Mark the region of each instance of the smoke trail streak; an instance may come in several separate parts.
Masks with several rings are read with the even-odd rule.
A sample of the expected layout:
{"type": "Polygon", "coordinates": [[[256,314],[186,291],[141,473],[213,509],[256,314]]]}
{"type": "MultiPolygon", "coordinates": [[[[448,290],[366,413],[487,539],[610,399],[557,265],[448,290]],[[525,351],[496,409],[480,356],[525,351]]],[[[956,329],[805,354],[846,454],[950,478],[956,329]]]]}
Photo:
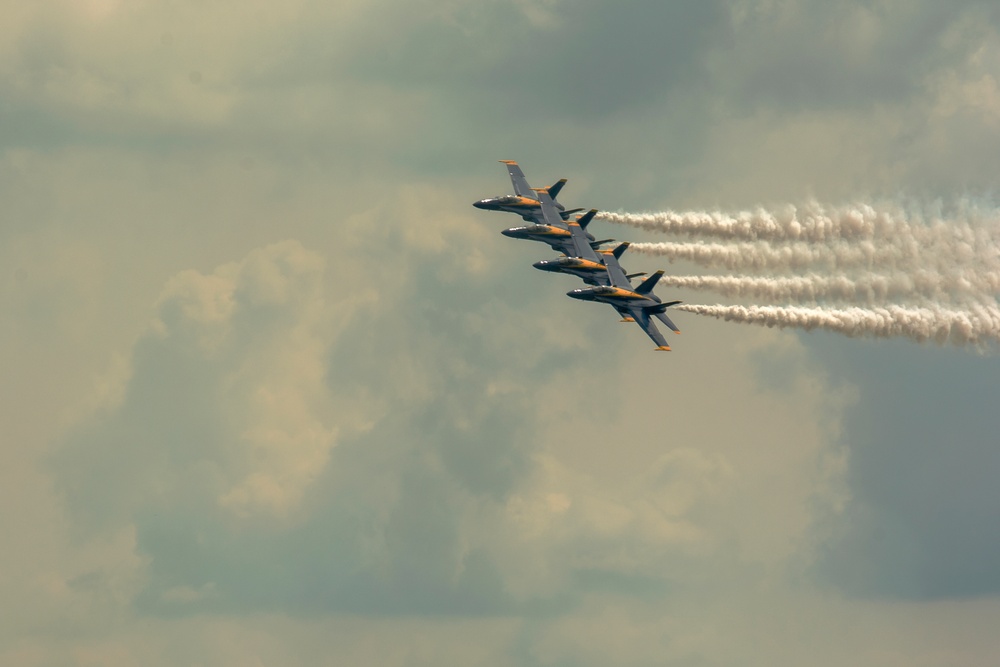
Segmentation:
{"type": "Polygon", "coordinates": [[[675,287],[712,290],[731,297],[790,302],[840,301],[862,305],[839,308],[808,306],[679,305],[678,309],[731,321],[778,327],[832,330],[849,336],[902,337],[963,345],[1000,341],[1000,308],[996,298],[1000,291],[1000,210],[980,208],[961,201],[950,219],[922,208],[880,204],[857,204],[830,208],[811,201],[802,207],[787,206],[771,212],[762,208],[734,213],[701,211],[645,213],[601,213],[600,219],[653,231],[719,239],[723,243],[632,243],[633,251],[746,272],[809,272],[798,276],[665,276],[661,282],[675,287]]]}
{"type": "Polygon", "coordinates": [[[877,248],[870,241],[854,245],[841,244],[836,247],[820,246],[797,243],[775,246],[766,242],[728,244],[666,242],[656,243],[631,243],[630,250],[641,253],[691,261],[707,266],[750,270],[784,269],[800,270],[813,265],[822,265],[829,269],[852,267],[865,267],[872,268],[877,264],[904,265],[907,259],[894,247],[877,248]]]}
{"type": "Polygon", "coordinates": [[[728,244],[663,242],[659,243],[632,243],[629,249],[642,253],[692,261],[706,266],[733,269],[766,270],[772,269],[801,270],[816,265],[830,270],[857,268],[888,270],[910,270],[931,269],[943,272],[960,265],[971,271],[985,272],[1000,271],[1000,244],[972,247],[960,244],[950,246],[938,245],[923,245],[915,242],[901,243],[862,241],[855,243],[839,242],[821,245],[798,242],[776,245],[763,241],[728,244]]]}
{"type": "Polygon", "coordinates": [[[833,331],[854,337],[861,336],[883,337],[902,336],[918,341],[932,340],[940,344],[950,342],[956,345],[981,344],[987,339],[1000,340],[1000,310],[995,306],[971,306],[968,311],[951,310],[936,306],[913,308],[895,306],[836,309],[799,307],[700,305],[681,304],[676,309],[731,321],[757,324],[781,328],[795,327],[807,330],[820,329],[833,331]]]}
{"type": "Polygon", "coordinates": [[[923,300],[940,300],[951,299],[995,303],[994,295],[1000,293],[1000,272],[984,273],[955,272],[946,274],[929,271],[915,271],[910,273],[876,274],[863,276],[853,279],[846,276],[823,276],[813,273],[804,276],[784,277],[720,276],[687,276],[663,275],[659,284],[690,289],[704,289],[732,297],[752,297],[788,301],[844,300],[872,304],[891,299],[919,298],[923,300]]]}
{"type": "Polygon", "coordinates": [[[813,201],[799,207],[787,205],[774,212],[761,208],[755,210],[730,213],[719,211],[668,211],[649,213],[600,212],[596,218],[612,223],[627,225],[655,232],[707,236],[725,239],[824,242],[842,240],[902,239],[919,243],[938,242],[976,244],[996,242],[1000,233],[1000,210],[981,210],[968,205],[962,206],[953,219],[946,221],[918,210],[909,215],[902,207],[888,204],[856,204],[836,207],[823,205],[813,201]]]}

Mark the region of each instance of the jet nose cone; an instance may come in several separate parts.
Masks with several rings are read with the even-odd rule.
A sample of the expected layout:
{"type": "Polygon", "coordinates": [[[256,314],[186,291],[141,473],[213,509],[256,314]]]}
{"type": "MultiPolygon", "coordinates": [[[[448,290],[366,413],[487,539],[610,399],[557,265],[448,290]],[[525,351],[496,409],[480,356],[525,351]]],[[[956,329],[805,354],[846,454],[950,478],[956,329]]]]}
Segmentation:
{"type": "Polygon", "coordinates": [[[551,271],[556,270],[552,263],[547,260],[542,260],[534,263],[533,266],[534,268],[545,271],[551,271]]]}
{"type": "Polygon", "coordinates": [[[585,299],[587,294],[589,294],[588,290],[575,289],[568,292],[567,291],[567,295],[572,298],[579,299],[585,299]]]}
{"type": "Polygon", "coordinates": [[[506,229],[501,231],[501,234],[507,237],[513,238],[517,238],[517,230],[512,228],[513,229],[506,229]]]}
{"type": "Polygon", "coordinates": [[[472,205],[476,208],[480,209],[484,209],[487,207],[486,206],[483,200],[476,200],[472,205]]]}

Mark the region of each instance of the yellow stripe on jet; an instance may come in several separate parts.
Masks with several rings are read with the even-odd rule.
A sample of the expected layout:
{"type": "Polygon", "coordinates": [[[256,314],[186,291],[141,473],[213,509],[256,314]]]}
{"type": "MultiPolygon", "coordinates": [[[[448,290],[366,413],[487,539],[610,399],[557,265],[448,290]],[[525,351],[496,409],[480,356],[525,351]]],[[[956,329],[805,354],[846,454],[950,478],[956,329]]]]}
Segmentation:
{"type": "Polygon", "coordinates": [[[563,237],[570,236],[569,232],[565,230],[550,226],[543,230],[532,230],[528,233],[535,235],[544,236],[559,236],[563,237]]]}
{"type": "Polygon", "coordinates": [[[633,299],[646,299],[646,297],[631,291],[620,288],[615,288],[614,292],[608,296],[620,298],[633,299]]]}
{"type": "Polygon", "coordinates": [[[589,261],[583,261],[579,266],[579,268],[590,271],[598,272],[607,270],[604,265],[589,261]]]}

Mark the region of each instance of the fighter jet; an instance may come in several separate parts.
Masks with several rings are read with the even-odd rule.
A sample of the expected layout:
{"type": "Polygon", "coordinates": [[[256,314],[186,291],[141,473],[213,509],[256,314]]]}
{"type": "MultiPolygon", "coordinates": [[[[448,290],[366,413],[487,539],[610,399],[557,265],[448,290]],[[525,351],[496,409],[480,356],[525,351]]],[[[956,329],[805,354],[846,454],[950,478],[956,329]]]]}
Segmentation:
{"type": "Polygon", "coordinates": [[[538,224],[544,222],[539,203],[539,193],[544,192],[550,196],[561,218],[565,219],[569,215],[583,209],[567,210],[555,200],[567,180],[561,179],[547,188],[531,188],[517,162],[510,160],[499,160],[506,165],[515,191],[515,195],[505,195],[483,199],[473,203],[474,207],[486,210],[497,210],[515,213],[521,216],[525,221],[538,224]]]}
{"type": "MultiPolygon", "coordinates": [[[[543,271],[565,273],[579,277],[587,284],[598,286],[612,286],[612,274],[608,267],[613,264],[621,275],[625,284],[631,289],[631,278],[647,275],[643,272],[626,275],[617,261],[629,246],[628,242],[621,243],[612,250],[596,250],[588,240],[588,234],[583,230],[598,210],[592,209],[575,223],[567,221],[567,227],[571,235],[572,247],[566,251],[565,256],[555,259],[536,262],[533,266],[543,271]]],[[[546,220],[552,220],[557,216],[551,201],[544,193],[540,198],[541,209],[546,220]]],[[[611,304],[622,317],[622,322],[635,322],[632,312],[627,308],[611,304]]]]}
{"type": "MultiPolygon", "coordinates": [[[[565,273],[579,277],[587,284],[598,286],[610,286],[610,279],[606,264],[603,256],[608,255],[617,260],[629,246],[629,242],[624,242],[611,250],[602,250],[597,253],[603,257],[597,261],[575,257],[562,257],[550,260],[544,260],[534,263],[534,267],[543,271],[565,273]]],[[[634,322],[631,312],[626,308],[612,304],[621,317],[621,322],[634,322]]],[[[645,276],[644,272],[625,275],[626,280],[630,282],[633,278],[645,276]]]]}
{"type": "MultiPolygon", "coordinates": [[[[625,242],[620,244],[611,250],[602,250],[596,251],[587,244],[584,246],[591,251],[591,256],[584,254],[570,254],[554,259],[542,260],[534,263],[532,267],[544,271],[570,274],[579,278],[589,285],[610,285],[610,281],[605,263],[601,260],[602,255],[611,254],[619,259],[630,244],[625,242]]],[[[629,278],[646,274],[632,274],[629,278]]]]}
{"type": "MultiPolygon", "coordinates": [[[[570,238],[570,243],[561,248],[565,256],[551,260],[542,260],[532,265],[536,268],[545,271],[567,273],[578,277],[588,284],[595,285],[611,285],[610,279],[602,256],[609,253],[618,258],[628,248],[628,243],[621,244],[613,250],[598,250],[596,246],[607,241],[593,242],[593,237],[585,232],[586,228],[598,211],[593,208],[577,220],[564,222],[570,238]]],[[[551,199],[546,193],[542,193],[539,198],[541,210],[547,227],[556,227],[560,221],[551,199]]]]}
{"type": "MultiPolygon", "coordinates": [[[[546,243],[554,250],[568,256],[579,257],[573,229],[577,230],[584,245],[593,250],[614,239],[607,239],[597,240],[584,230],[596,214],[596,210],[591,211],[576,219],[563,220],[555,211],[554,207],[547,203],[543,207],[552,211],[547,217],[543,214],[541,223],[510,228],[502,231],[503,235],[512,238],[540,241],[546,243]]],[[[546,193],[540,193],[540,197],[550,201],[546,193]]]]}
{"type": "Polygon", "coordinates": [[[662,302],[652,291],[656,283],[664,273],[662,270],[656,272],[636,287],[632,286],[614,254],[603,256],[610,284],[572,290],[566,294],[571,297],[582,300],[603,302],[612,305],[619,313],[636,322],[657,345],[657,351],[670,351],[670,347],[652,320],[654,316],[676,333],[681,332],[665,313],[668,308],[682,302],[679,301],[662,302]]]}

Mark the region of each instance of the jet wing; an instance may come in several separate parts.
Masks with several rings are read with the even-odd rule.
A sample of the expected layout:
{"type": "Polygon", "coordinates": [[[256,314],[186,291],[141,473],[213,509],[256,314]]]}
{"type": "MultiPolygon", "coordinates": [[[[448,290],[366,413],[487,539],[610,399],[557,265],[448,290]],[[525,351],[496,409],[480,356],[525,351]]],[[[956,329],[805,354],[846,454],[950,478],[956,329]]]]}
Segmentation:
{"type": "Polygon", "coordinates": [[[663,336],[659,331],[647,312],[643,309],[637,308],[631,308],[631,314],[636,322],[657,345],[659,349],[670,350],[669,346],[663,336]]]}
{"type": "Polygon", "coordinates": [[[575,257],[575,246],[572,240],[563,238],[561,238],[548,240],[546,241],[553,250],[568,257],[575,257]]]}
{"type": "Polygon", "coordinates": [[[569,227],[558,211],[553,200],[549,194],[543,190],[537,193],[537,199],[539,202],[544,224],[563,229],[569,229],[569,227]]]}
{"type": "Polygon", "coordinates": [[[584,259],[599,263],[602,261],[591,245],[586,233],[577,223],[568,225],[574,246],[575,256],[584,259]]]}
{"type": "Polygon", "coordinates": [[[521,212],[521,218],[527,222],[537,224],[545,224],[545,218],[540,210],[532,208],[521,212]]]}
{"type": "Polygon", "coordinates": [[[569,230],[571,234],[570,239],[557,241],[558,244],[550,244],[553,249],[569,257],[576,257],[593,261],[598,263],[602,261],[590,244],[590,239],[585,231],[578,224],[567,224],[558,211],[550,195],[544,191],[539,191],[538,196],[543,222],[551,226],[569,230]]]}
{"type": "Polygon", "coordinates": [[[631,291],[633,288],[630,282],[617,259],[614,255],[603,255],[603,261],[607,269],[609,278],[612,286],[624,288],[631,291]]]}
{"type": "Polygon", "coordinates": [[[501,160],[506,166],[516,195],[533,199],[537,199],[536,192],[530,188],[522,171],[517,162],[509,160],[501,160]]]}

